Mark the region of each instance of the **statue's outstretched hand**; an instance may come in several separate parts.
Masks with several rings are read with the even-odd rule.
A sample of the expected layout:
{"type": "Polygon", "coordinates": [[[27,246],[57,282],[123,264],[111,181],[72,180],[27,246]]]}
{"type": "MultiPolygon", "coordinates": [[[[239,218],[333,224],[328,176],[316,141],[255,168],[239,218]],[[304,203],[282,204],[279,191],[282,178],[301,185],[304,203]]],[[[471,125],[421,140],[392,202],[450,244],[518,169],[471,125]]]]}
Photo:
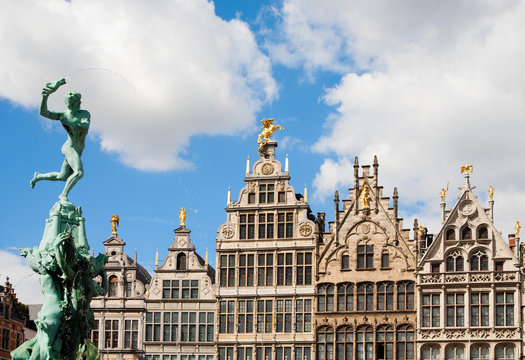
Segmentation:
{"type": "Polygon", "coordinates": [[[58,88],[66,83],[65,78],[64,80],[63,78],[56,81],[50,82],[46,84],[42,91],[42,95],[44,96],[48,96],[52,93],[56,91],[58,88]]]}

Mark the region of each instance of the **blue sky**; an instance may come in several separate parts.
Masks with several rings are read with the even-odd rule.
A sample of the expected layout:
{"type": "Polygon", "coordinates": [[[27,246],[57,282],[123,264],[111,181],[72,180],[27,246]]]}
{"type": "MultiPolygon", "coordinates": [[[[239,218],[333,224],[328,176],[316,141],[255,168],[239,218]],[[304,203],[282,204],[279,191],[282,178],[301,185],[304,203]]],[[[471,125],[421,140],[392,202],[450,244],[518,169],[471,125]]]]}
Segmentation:
{"type": "Polygon", "coordinates": [[[385,197],[397,186],[406,228],[417,218],[433,232],[439,231],[439,189],[451,181],[447,206],[453,206],[462,180],[458,168],[467,161],[474,164],[473,180],[480,202],[486,203],[486,190],[491,183],[496,188],[495,225],[506,235],[525,211],[523,130],[525,113],[524,26],[525,4],[521,1],[482,2],[458,1],[431,2],[347,1],[284,0],[280,1],[160,1],[153,6],[145,1],[53,1],[45,2],[11,2],[0,15],[0,41],[4,50],[0,60],[0,145],[2,202],[0,225],[0,282],[9,274],[25,303],[38,301],[36,279],[15,255],[13,248],[34,246],[39,242],[48,213],[64,183],[40,182],[33,191],[28,185],[34,171],[58,171],[63,159],[59,149],[65,140],[64,130],[38,115],[41,88],[46,82],[66,76],[67,84],[50,98],[50,108],[62,110],[64,91],[80,91],[83,95],[83,107],[92,113],[92,123],[83,158],[86,173],[70,194],[71,201],[83,208],[90,245],[98,252],[103,250],[102,242],[110,235],[109,215],[117,213],[122,221],[118,233],[126,242],[128,255],[138,248],[139,261],[151,270],[158,247],[162,259],[178,225],[178,208],[188,208],[187,226],[192,230],[192,239],[202,256],[208,247],[213,264],[216,230],[225,219],[224,207],[229,186],[234,200],[242,187],[246,158],[257,159],[256,139],[260,118],[271,116],[287,130],[275,133],[280,161],[289,155],[292,184],[299,193],[306,183],[313,212],[325,211],[332,220],[333,193],[337,188],[345,199],[351,186],[353,157],[358,155],[362,164],[371,162],[377,153],[385,197]]]}

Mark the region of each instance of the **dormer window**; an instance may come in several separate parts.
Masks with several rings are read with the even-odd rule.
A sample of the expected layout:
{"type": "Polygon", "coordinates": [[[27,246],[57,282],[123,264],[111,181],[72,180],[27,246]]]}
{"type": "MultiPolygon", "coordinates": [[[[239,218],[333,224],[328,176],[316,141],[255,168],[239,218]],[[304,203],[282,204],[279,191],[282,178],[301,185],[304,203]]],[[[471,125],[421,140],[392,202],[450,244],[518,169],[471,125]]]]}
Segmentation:
{"type": "Polygon", "coordinates": [[[177,270],[186,270],[187,268],[187,258],[185,253],[180,253],[177,257],[177,270]]]}
{"type": "Polygon", "coordinates": [[[448,231],[447,229],[446,236],[446,240],[455,240],[455,230],[453,229],[449,229],[448,231]]]}
{"type": "Polygon", "coordinates": [[[259,203],[261,204],[270,203],[274,203],[274,195],[275,185],[273,184],[261,184],[263,185],[259,185],[259,203]]]}
{"type": "Polygon", "coordinates": [[[462,240],[471,240],[472,238],[472,231],[469,227],[465,227],[462,231],[462,240]]]}
{"type": "Polygon", "coordinates": [[[487,227],[481,227],[478,231],[478,239],[488,239],[488,231],[487,227]]]}
{"type": "Polygon", "coordinates": [[[108,293],[109,297],[116,297],[118,294],[118,278],[114,275],[109,278],[109,289],[108,293]]]}

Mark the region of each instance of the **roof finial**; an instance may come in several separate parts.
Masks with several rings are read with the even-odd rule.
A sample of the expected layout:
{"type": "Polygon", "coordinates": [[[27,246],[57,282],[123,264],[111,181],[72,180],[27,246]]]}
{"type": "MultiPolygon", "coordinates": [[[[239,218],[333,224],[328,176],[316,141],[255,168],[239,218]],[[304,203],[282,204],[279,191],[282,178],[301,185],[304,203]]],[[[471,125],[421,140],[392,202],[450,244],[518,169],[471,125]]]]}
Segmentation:
{"type": "Polygon", "coordinates": [[[259,135],[258,137],[259,153],[262,155],[264,147],[269,140],[272,135],[277,129],[281,129],[283,130],[285,129],[281,125],[277,125],[273,124],[274,118],[263,118],[261,121],[262,125],[261,127],[262,131],[259,135]]]}
{"type": "Polygon", "coordinates": [[[248,155],[246,163],[246,175],[250,174],[250,159],[248,155]]]}
{"type": "Polygon", "coordinates": [[[158,247],[156,251],[155,264],[155,269],[159,268],[158,267],[158,247]]]}
{"type": "Polygon", "coordinates": [[[206,248],[205,259],[205,266],[209,265],[208,264],[208,248],[206,248]]]}
{"type": "Polygon", "coordinates": [[[307,202],[307,184],[305,184],[304,187],[304,200],[306,204],[307,202]]]}
{"type": "Polygon", "coordinates": [[[489,201],[494,201],[494,194],[495,190],[493,186],[491,184],[488,190],[489,201]]]}
{"type": "Polygon", "coordinates": [[[229,186],[228,190],[227,199],[227,205],[228,207],[231,203],[231,189],[229,186]]]}
{"type": "Polygon", "coordinates": [[[285,164],[285,173],[288,173],[289,171],[289,163],[288,154],[286,155],[285,164]]]}
{"type": "Polygon", "coordinates": [[[117,233],[117,226],[119,226],[119,216],[117,215],[111,215],[110,221],[112,228],[112,234],[116,235],[117,233]]]}
{"type": "Polygon", "coordinates": [[[440,194],[442,203],[445,203],[446,193],[449,189],[449,182],[447,182],[446,190],[443,186],[443,188],[441,188],[440,194]]]}

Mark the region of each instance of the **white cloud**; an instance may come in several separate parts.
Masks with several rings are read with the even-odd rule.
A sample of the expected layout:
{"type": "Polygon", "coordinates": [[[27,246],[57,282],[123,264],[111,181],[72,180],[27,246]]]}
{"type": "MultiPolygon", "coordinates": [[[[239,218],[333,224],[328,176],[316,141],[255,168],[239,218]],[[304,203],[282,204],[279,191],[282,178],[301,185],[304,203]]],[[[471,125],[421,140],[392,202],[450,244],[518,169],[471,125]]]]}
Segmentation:
{"type": "Polygon", "coordinates": [[[245,130],[253,125],[255,114],[263,104],[277,97],[277,88],[268,58],[259,50],[253,34],[246,23],[237,19],[225,21],[215,15],[213,3],[204,0],[186,1],[157,1],[154,6],[147,2],[137,0],[119,1],[70,1],[56,0],[44,2],[30,1],[5,3],[0,14],[0,38],[3,54],[0,58],[0,96],[24,106],[37,106],[40,101],[40,90],[46,82],[70,75],[67,79],[68,84],[50,98],[50,107],[57,110],[64,109],[62,92],[76,90],[83,94],[83,105],[92,115],[91,133],[96,135],[105,151],[116,152],[125,164],[139,169],[159,171],[190,166],[182,157],[193,134],[228,134],[245,130]],[[78,71],[97,67],[99,70],[78,71]]]}
{"type": "MultiPolygon", "coordinates": [[[[512,201],[525,196],[521,179],[525,176],[523,161],[525,157],[525,67],[525,49],[522,45],[525,39],[525,1],[480,2],[462,1],[428,2],[408,1],[396,2],[340,1],[320,2],[309,0],[287,0],[281,9],[282,26],[279,30],[285,33],[286,41],[269,46],[278,60],[291,66],[302,67],[308,72],[319,70],[337,71],[343,75],[339,83],[326,91],[324,101],[336,109],[327,120],[328,130],[313,147],[315,151],[339,157],[337,161],[327,159],[316,176],[315,185],[320,197],[331,193],[346,177],[351,165],[348,159],[358,154],[361,163],[371,163],[375,153],[379,157],[381,181],[389,194],[394,186],[398,186],[401,202],[418,211],[415,215],[439,227],[439,189],[449,181],[459,187],[462,182],[458,167],[468,161],[474,164],[473,182],[479,186],[478,193],[483,197],[490,183],[498,189],[496,207],[496,226],[505,233],[511,231],[516,217],[525,214],[525,203],[512,201]],[[500,219],[498,211],[507,217],[500,219]]],[[[453,205],[458,190],[450,192],[448,203],[453,205]]]]}
{"type": "Polygon", "coordinates": [[[7,276],[11,284],[12,284],[18,299],[25,304],[42,304],[44,297],[41,291],[39,280],[39,275],[31,270],[27,264],[25,258],[4,249],[0,249],[0,278],[3,286],[7,276]]]}

